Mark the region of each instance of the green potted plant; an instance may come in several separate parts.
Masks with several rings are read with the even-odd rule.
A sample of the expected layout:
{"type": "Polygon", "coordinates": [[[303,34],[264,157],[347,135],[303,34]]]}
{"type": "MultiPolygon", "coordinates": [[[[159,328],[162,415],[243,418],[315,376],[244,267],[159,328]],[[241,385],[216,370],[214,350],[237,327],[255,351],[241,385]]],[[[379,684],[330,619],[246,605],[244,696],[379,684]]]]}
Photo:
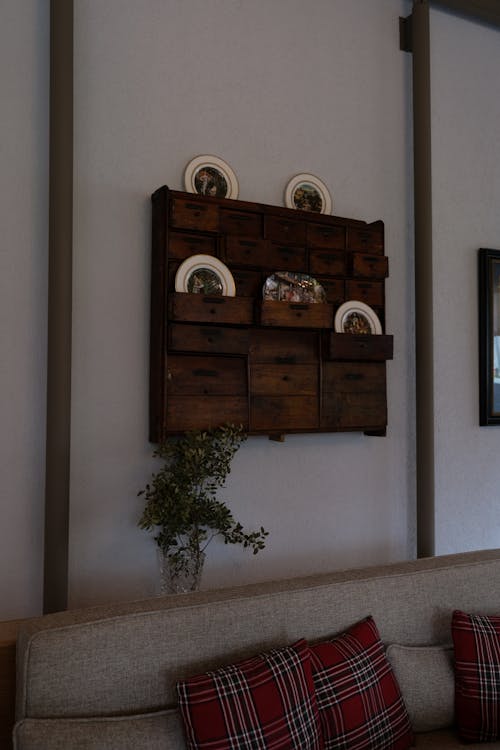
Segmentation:
{"type": "Polygon", "coordinates": [[[224,485],[233,457],[246,437],[241,427],[228,424],[211,430],[189,432],[177,438],[169,438],[156,449],[153,455],[165,461],[162,468],[152,476],[151,481],[137,494],[145,497],[145,506],[138,523],[140,528],[154,532],[154,537],[159,549],[162,593],[178,593],[198,588],[204,561],[206,548],[215,537],[220,535],[225,543],[238,544],[251,548],[254,554],[265,547],[265,537],[269,534],[262,527],[257,531],[246,533],[240,523],[236,522],[226,503],[217,499],[217,492],[224,485]]]}

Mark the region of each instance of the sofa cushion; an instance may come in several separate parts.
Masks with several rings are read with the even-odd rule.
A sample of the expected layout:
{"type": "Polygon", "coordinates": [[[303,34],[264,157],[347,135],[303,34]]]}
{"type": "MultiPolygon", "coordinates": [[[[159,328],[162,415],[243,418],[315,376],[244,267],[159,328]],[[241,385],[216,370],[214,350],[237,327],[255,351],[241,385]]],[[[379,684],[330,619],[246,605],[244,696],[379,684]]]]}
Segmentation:
{"type": "Polygon", "coordinates": [[[469,614],[459,610],[454,610],[452,618],[452,633],[455,651],[455,702],[457,722],[461,738],[467,742],[481,742],[500,739],[500,616],[469,614]]]}
{"type": "Polygon", "coordinates": [[[176,708],[153,713],[129,716],[71,719],[24,719],[16,724],[13,735],[13,750],[68,750],[68,748],[84,748],[88,750],[136,750],[141,747],[150,750],[176,750],[183,746],[183,733],[182,722],[176,708]]]}
{"type": "Polygon", "coordinates": [[[292,646],[268,651],[260,655],[177,683],[180,710],[184,721],[187,743],[190,749],[235,750],[251,747],[273,750],[320,750],[322,745],[313,685],[309,651],[306,641],[302,639],[292,646]]]}
{"type": "Polygon", "coordinates": [[[395,644],[390,644],[387,649],[387,656],[392,666],[408,712],[413,730],[417,732],[428,732],[451,727],[454,723],[454,688],[453,645],[413,647],[395,644]]]}
{"type": "Polygon", "coordinates": [[[393,672],[388,660],[376,626],[372,617],[368,617],[332,640],[311,646],[311,658],[316,696],[326,750],[347,747],[357,750],[405,750],[410,747],[413,737],[409,717],[393,672]]]}

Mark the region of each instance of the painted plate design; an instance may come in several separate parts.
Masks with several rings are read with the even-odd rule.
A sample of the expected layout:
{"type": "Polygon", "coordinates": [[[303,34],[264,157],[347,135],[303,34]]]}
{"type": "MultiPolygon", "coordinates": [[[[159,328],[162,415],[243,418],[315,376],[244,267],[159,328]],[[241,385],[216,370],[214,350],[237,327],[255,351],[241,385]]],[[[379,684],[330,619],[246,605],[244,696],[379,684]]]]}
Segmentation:
{"type": "Polygon", "coordinates": [[[179,292],[200,294],[216,296],[235,296],[235,285],[233,277],[227,266],[213,256],[199,254],[187,258],[178,268],[175,279],[175,290],[179,292]]]}
{"type": "Polygon", "coordinates": [[[210,155],[200,155],[191,160],[185,168],[184,181],[186,191],[203,195],[226,198],[237,199],[239,190],[238,181],[234,172],[228,164],[218,157],[210,155]]]}
{"type": "Polygon", "coordinates": [[[269,300],[290,302],[313,303],[327,303],[326,295],[322,286],[311,276],[305,274],[284,271],[277,272],[267,278],[263,287],[263,300],[269,300]]]}
{"type": "Polygon", "coordinates": [[[332,208],[332,201],[330,193],[324,182],[317,177],[311,174],[302,173],[295,176],[290,180],[285,189],[285,205],[289,208],[327,214],[331,214],[332,208]]]}
{"type": "Polygon", "coordinates": [[[334,326],[337,333],[366,334],[382,334],[382,329],[380,321],[373,309],[361,301],[351,300],[341,305],[338,309],[335,316],[334,326]]]}

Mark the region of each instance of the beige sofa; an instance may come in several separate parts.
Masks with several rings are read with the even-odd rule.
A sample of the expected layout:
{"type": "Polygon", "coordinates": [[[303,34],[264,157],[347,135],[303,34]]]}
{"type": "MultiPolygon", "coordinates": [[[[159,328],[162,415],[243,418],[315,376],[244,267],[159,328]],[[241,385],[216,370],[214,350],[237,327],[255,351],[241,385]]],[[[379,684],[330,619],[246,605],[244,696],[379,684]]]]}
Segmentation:
{"type": "MultiPolygon", "coordinates": [[[[17,721],[14,731],[15,750],[133,750],[175,750],[185,747],[180,720],[176,709],[175,686],[177,680],[304,637],[312,642],[331,637],[369,614],[373,616],[402,681],[401,686],[411,717],[422,727],[433,730],[417,732],[416,747],[445,750],[461,746],[453,727],[453,677],[450,668],[452,652],[445,647],[451,643],[450,621],[453,609],[490,614],[500,613],[500,549],[428,559],[296,579],[70,611],[31,620],[20,633],[17,646],[17,721]]],[[[487,748],[500,748],[500,743],[490,743],[487,748]]]]}

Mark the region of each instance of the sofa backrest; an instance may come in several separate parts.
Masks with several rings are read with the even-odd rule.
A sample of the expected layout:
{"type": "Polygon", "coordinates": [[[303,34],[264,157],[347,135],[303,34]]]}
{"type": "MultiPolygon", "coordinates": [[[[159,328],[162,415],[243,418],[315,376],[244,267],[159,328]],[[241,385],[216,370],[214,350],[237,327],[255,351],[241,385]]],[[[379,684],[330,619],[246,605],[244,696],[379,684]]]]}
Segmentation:
{"type": "Polygon", "coordinates": [[[17,718],[89,718],[143,714],[175,706],[175,684],[178,679],[252,655],[270,647],[288,644],[302,637],[312,642],[330,637],[369,614],[373,615],[384,642],[411,645],[450,643],[450,617],[455,607],[473,612],[500,613],[500,549],[428,559],[221,590],[166,597],[66,612],[31,620],[19,634],[17,650],[17,718]]]}

